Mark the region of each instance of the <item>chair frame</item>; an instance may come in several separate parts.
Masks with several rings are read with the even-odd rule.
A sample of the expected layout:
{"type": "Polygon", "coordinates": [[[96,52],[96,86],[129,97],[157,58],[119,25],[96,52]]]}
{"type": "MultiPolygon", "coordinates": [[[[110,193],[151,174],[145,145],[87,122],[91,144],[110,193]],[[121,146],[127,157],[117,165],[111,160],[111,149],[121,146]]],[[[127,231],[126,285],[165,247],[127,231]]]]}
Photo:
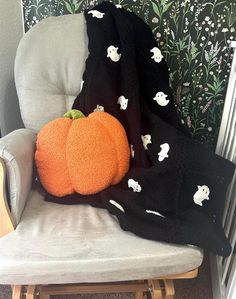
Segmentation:
{"type": "MultiPolygon", "coordinates": [[[[12,299],[50,299],[50,295],[69,295],[95,293],[122,293],[135,292],[135,299],[143,299],[147,298],[158,299],[174,299],[175,292],[173,280],[180,279],[189,279],[196,278],[198,274],[198,268],[191,271],[174,275],[135,281],[117,282],[72,284],[48,285],[12,285],[12,299]]],[[[4,161],[0,157],[0,237],[1,237],[15,230],[16,226],[10,211],[6,193],[6,170],[4,161]]]]}

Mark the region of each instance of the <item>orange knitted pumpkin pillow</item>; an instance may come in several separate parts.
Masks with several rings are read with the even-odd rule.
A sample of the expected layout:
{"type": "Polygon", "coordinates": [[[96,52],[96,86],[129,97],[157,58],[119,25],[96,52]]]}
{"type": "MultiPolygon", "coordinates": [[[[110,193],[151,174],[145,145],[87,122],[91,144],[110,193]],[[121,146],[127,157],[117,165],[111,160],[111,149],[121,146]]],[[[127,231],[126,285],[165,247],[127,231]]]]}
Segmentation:
{"type": "Polygon", "coordinates": [[[45,189],[51,194],[60,197],[74,193],[79,193],[85,195],[94,194],[104,189],[109,186],[119,183],[129,169],[130,150],[126,134],[124,128],[116,118],[105,112],[93,112],[87,118],[79,110],[72,110],[65,114],[66,118],[59,118],[52,121],[45,125],[39,133],[37,138],[35,159],[40,180],[45,189]]]}

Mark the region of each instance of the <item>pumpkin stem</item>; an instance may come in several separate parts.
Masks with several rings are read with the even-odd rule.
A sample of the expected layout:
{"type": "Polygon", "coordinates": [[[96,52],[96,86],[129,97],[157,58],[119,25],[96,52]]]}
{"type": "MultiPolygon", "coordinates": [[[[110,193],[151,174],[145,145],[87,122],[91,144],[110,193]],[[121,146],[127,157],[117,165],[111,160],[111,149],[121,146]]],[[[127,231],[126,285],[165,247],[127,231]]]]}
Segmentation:
{"type": "Polygon", "coordinates": [[[73,119],[77,119],[85,117],[85,116],[81,111],[76,109],[71,109],[73,110],[70,110],[63,115],[63,117],[73,119]]]}

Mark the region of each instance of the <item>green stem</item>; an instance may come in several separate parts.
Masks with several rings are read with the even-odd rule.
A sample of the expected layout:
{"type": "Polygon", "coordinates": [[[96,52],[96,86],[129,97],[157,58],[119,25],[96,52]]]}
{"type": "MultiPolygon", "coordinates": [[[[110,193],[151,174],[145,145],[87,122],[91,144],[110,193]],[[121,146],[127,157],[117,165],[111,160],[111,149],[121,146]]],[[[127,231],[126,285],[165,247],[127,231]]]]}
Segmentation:
{"type": "Polygon", "coordinates": [[[63,115],[63,117],[67,118],[74,119],[84,118],[85,116],[81,111],[76,109],[71,109],[73,110],[70,110],[63,115]]]}

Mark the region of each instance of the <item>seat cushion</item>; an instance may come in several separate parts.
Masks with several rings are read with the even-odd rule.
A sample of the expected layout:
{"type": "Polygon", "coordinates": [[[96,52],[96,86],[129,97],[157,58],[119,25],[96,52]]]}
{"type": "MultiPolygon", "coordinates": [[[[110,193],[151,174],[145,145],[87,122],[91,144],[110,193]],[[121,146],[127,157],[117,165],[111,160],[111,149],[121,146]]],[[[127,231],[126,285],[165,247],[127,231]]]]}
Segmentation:
{"type": "Polygon", "coordinates": [[[31,193],[20,222],[16,230],[0,239],[0,284],[40,284],[94,282],[106,282],[153,278],[168,275],[186,272],[200,266],[203,256],[202,252],[199,248],[192,246],[175,245],[143,239],[121,229],[115,217],[111,216],[107,210],[99,209],[86,205],[73,205],[67,206],[53,203],[45,202],[43,193],[39,190],[33,189],[31,193]]]}

